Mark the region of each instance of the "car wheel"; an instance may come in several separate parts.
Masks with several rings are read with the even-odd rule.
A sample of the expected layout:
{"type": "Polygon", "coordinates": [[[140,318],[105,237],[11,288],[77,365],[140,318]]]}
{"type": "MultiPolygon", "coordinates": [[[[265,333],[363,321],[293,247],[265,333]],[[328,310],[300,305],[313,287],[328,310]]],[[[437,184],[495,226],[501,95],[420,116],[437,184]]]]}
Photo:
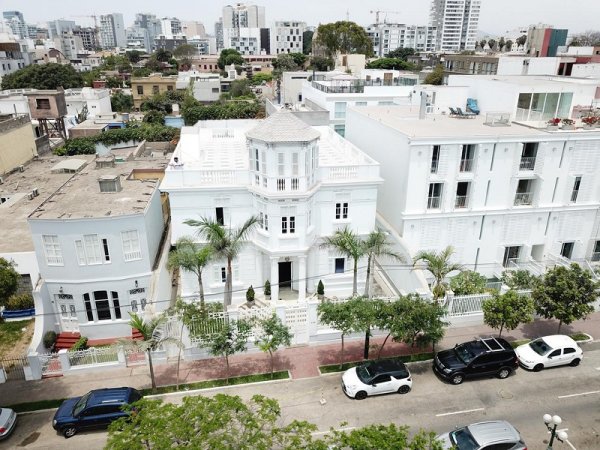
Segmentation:
{"type": "Polygon", "coordinates": [[[397,392],[400,394],[407,394],[411,390],[410,386],[406,385],[401,385],[403,386],[400,386],[397,392]]]}
{"type": "Polygon", "coordinates": [[[538,372],[540,371],[544,368],[543,364],[536,364],[538,365],[534,366],[533,370],[534,372],[538,372]]]}
{"type": "Polygon", "coordinates": [[[572,367],[575,367],[579,365],[580,361],[580,359],[576,358],[578,359],[574,359],[569,365],[572,367]]]}
{"type": "Polygon", "coordinates": [[[452,383],[456,385],[457,385],[461,384],[464,380],[464,375],[460,374],[455,374],[451,379],[452,383]]]}
{"type": "Polygon", "coordinates": [[[65,438],[67,438],[67,439],[74,436],[77,432],[77,431],[76,427],[72,425],[68,425],[62,429],[62,432],[65,438]]]}
{"type": "Polygon", "coordinates": [[[498,377],[501,379],[509,378],[508,377],[510,374],[511,370],[507,368],[503,368],[498,372],[498,377]]]}
{"type": "Polygon", "coordinates": [[[364,391],[360,391],[355,394],[355,399],[360,400],[362,400],[366,398],[367,397],[367,393],[364,391]]]}

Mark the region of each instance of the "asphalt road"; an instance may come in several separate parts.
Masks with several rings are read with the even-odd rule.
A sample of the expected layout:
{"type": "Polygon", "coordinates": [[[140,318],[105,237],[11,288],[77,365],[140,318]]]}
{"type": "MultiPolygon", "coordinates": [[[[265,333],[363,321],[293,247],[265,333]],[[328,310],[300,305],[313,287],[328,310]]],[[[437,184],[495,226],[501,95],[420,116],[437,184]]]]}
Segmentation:
{"type": "MultiPolygon", "coordinates": [[[[432,429],[439,433],[452,429],[456,426],[483,420],[506,419],[519,429],[530,450],[545,449],[549,436],[541,418],[546,413],[561,415],[563,422],[561,429],[568,429],[570,445],[555,443],[554,449],[600,450],[600,350],[586,352],[584,361],[578,368],[564,367],[545,370],[537,374],[520,369],[506,380],[492,378],[469,381],[457,386],[442,383],[432,372],[429,364],[412,365],[413,390],[404,396],[396,394],[374,397],[361,401],[349,399],[341,391],[339,374],[300,380],[287,380],[270,383],[205,391],[206,395],[223,392],[249,398],[256,393],[276,398],[282,407],[284,422],[294,419],[307,420],[318,425],[320,432],[326,432],[332,427],[358,427],[374,423],[394,423],[408,425],[415,429],[422,427],[432,429]]],[[[19,416],[19,422],[14,434],[8,441],[0,443],[0,448],[57,449],[71,448],[102,449],[106,442],[106,433],[102,431],[80,433],[67,441],[51,428],[52,411],[19,416]]],[[[164,397],[169,401],[178,402],[182,397],[181,393],[164,397]]]]}

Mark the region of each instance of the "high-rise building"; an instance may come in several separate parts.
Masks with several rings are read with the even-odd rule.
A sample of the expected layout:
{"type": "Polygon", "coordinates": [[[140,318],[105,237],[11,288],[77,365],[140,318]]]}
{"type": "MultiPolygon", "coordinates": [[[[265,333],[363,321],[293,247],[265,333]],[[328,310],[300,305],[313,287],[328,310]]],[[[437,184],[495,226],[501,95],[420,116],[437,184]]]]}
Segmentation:
{"type": "Polygon", "coordinates": [[[550,25],[541,25],[530,26],[527,33],[527,39],[526,44],[527,50],[527,54],[538,57],[555,57],[559,46],[565,46],[568,33],[568,29],[556,29],[550,25]]]}
{"type": "Polygon", "coordinates": [[[477,37],[481,0],[432,0],[430,16],[430,26],[436,27],[437,33],[437,50],[444,51],[457,52],[465,50],[474,50],[477,43],[477,37]]]}
{"type": "Polygon", "coordinates": [[[224,48],[223,24],[222,19],[223,18],[220,18],[219,21],[215,22],[215,33],[217,52],[218,52],[224,48]]]}
{"type": "Polygon", "coordinates": [[[303,34],[306,28],[306,22],[288,21],[276,21],[271,32],[271,44],[270,46],[272,54],[289,53],[302,53],[303,49],[303,34]]]}
{"type": "Polygon", "coordinates": [[[419,52],[431,52],[436,50],[436,37],[437,31],[435,27],[429,26],[425,26],[398,24],[381,23],[379,24],[374,24],[366,28],[367,35],[370,37],[373,43],[373,50],[375,55],[382,57],[390,52],[399,48],[412,48],[419,52]]]}
{"type": "MultiPolygon", "coordinates": [[[[134,28],[147,30],[148,38],[147,51],[151,52],[150,51],[154,50],[154,39],[162,33],[161,20],[157,18],[155,14],[139,13],[136,16],[133,27],[134,28]]],[[[139,35],[144,33],[139,31],[134,33],[130,33],[130,38],[135,34],[138,36],[136,39],[138,39],[139,35]]]]}
{"type": "Polygon", "coordinates": [[[57,19],[59,20],[47,21],[49,38],[52,39],[62,36],[63,32],[67,32],[72,31],[76,26],[75,21],[61,19],[57,19]]]}
{"type": "Polygon", "coordinates": [[[183,34],[182,27],[182,22],[177,18],[173,17],[171,18],[165,17],[161,19],[161,34],[165,36],[166,38],[170,39],[174,37],[174,36],[178,36],[183,34]]]}
{"type": "Polygon", "coordinates": [[[270,52],[270,34],[268,30],[265,26],[265,7],[249,4],[237,4],[234,6],[228,5],[223,8],[222,22],[223,38],[223,48],[233,48],[245,55],[254,55],[270,52]]]}
{"type": "Polygon", "coordinates": [[[81,38],[82,43],[84,50],[94,51],[100,47],[100,43],[98,41],[98,35],[96,29],[92,27],[82,27],[78,26],[72,29],[72,34],[81,38]]]}
{"type": "Polygon", "coordinates": [[[234,6],[228,5],[223,8],[222,18],[224,28],[265,28],[265,7],[251,4],[243,4],[239,3],[234,6]]]}
{"type": "Polygon", "coordinates": [[[3,19],[8,25],[12,31],[12,33],[22,39],[28,37],[28,29],[27,25],[24,20],[23,14],[19,11],[3,11],[3,19]]]}
{"type": "Polygon", "coordinates": [[[101,15],[100,18],[100,40],[102,48],[109,49],[117,47],[126,47],[126,34],[124,25],[123,16],[121,13],[111,13],[113,14],[101,15]]]}
{"type": "Polygon", "coordinates": [[[202,38],[206,37],[206,32],[203,23],[196,21],[184,21],[182,24],[182,31],[186,36],[189,39],[197,36],[202,38]]]}

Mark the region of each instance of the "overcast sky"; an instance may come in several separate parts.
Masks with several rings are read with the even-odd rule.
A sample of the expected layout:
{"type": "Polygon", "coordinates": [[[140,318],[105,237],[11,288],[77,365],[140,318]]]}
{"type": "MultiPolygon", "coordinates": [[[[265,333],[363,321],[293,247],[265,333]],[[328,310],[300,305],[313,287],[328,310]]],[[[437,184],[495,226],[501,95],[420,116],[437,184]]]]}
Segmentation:
{"type": "MultiPolygon", "coordinates": [[[[124,14],[125,26],[130,26],[137,12],[153,13],[160,17],[173,16],[183,20],[197,20],[204,23],[207,32],[214,33],[214,23],[221,15],[222,7],[233,2],[217,0],[104,0],[95,2],[83,0],[0,0],[0,10],[18,10],[22,12],[27,23],[36,23],[59,18],[71,19],[86,26],[86,19],[77,16],[118,12],[124,14]]],[[[253,2],[246,2],[265,6],[267,25],[276,20],[304,20],[309,26],[345,19],[347,14],[351,20],[363,25],[374,23],[374,15],[371,10],[391,11],[387,16],[388,21],[410,24],[427,24],[430,0],[264,0],[253,2]]],[[[558,28],[568,28],[571,33],[600,28],[600,0],[482,0],[482,7],[479,30],[499,35],[519,27],[539,23],[551,24],[558,28]]],[[[383,20],[384,12],[379,19],[383,20]]]]}

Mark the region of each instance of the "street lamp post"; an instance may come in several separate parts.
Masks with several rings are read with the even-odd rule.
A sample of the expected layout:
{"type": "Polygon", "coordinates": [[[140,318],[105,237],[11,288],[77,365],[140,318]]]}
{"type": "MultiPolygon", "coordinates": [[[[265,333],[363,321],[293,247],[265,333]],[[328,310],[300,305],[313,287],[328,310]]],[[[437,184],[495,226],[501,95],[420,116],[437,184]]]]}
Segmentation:
{"type": "Polygon", "coordinates": [[[551,434],[550,440],[546,450],[553,450],[553,445],[555,437],[559,442],[565,442],[568,438],[567,433],[563,430],[557,431],[557,427],[562,423],[561,417],[557,415],[552,416],[549,414],[545,414],[543,417],[544,422],[548,430],[551,434]]]}

